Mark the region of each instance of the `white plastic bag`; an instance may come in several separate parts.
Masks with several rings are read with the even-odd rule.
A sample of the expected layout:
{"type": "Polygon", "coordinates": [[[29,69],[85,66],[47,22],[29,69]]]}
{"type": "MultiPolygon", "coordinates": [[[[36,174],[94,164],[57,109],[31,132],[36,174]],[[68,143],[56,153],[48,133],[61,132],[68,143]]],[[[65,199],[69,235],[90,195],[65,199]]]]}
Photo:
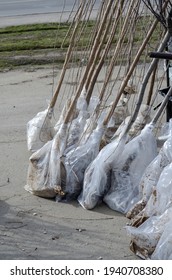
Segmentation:
{"type": "Polygon", "coordinates": [[[58,120],[54,127],[55,134],[57,133],[64,121],[64,119],[69,108],[71,104],[72,100],[70,99],[68,99],[65,104],[58,120]]]}
{"type": "MultiPolygon", "coordinates": [[[[80,136],[83,131],[86,121],[89,116],[87,109],[88,105],[87,106],[86,96],[86,92],[84,87],[80,96],[77,101],[76,107],[74,111],[74,113],[71,117],[70,121],[68,124],[68,136],[67,140],[66,149],[65,153],[66,153],[77,144],[80,136]]],[[[66,115],[71,103],[71,100],[67,101],[60,116],[60,118],[55,127],[55,129],[57,132],[59,128],[64,121],[66,115]]]]}
{"type": "Polygon", "coordinates": [[[77,118],[73,120],[71,124],[69,124],[67,144],[66,145],[66,149],[65,153],[67,153],[73,148],[78,145],[79,141],[79,139],[83,131],[83,129],[85,125],[86,121],[88,117],[88,112],[86,111],[80,111],[78,116],[77,118]]]}
{"type": "Polygon", "coordinates": [[[104,202],[112,209],[118,211],[122,213],[126,213],[131,207],[133,205],[140,199],[139,194],[139,183],[144,172],[149,163],[154,159],[157,154],[157,150],[156,141],[152,131],[153,129],[152,125],[147,125],[141,132],[141,134],[133,139],[125,145],[123,152],[120,156],[119,159],[115,159],[112,165],[112,171],[111,186],[108,192],[104,198],[104,202]]]}
{"type": "Polygon", "coordinates": [[[31,120],[27,123],[27,146],[29,151],[34,152],[41,148],[46,143],[53,138],[53,133],[54,133],[51,121],[52,113],[50,110],[46,109],[45,111],[40,112],[31,120]]]}
{"type": "Polygon", "coordinates": [[[25,189],[35,195],[43,197],[51,198],[56,196],[57,192],[60,192],[63,186],[63,182],[65,174],[62,174],[63,168],[61,160],[66,146],[67,129],[67,125],[63,124],[55,136],[54,139],[48,142],[40,149],[31,155],[30,162],[28,171],[27,184],[25,187],[25,189]]]}
{"type": "Polygon", "coordinates": [[[150,106],[146,105],[147,104],[142,104],[141,106],[137,117],[128,133],[130,137],[136,136],[144,127],[145,125],[151,121],[150,116],[150,106]]]}
{"type": "Polygon", "coordinates": [[[171,133],[170,133],[167,140],[164,144],[159,153],[155,158],[148,166],[145,171],[141,179],[139,186],[139,193],[140,201],[137,203],[128,211],[127,216],[129,218],[133,218],[137,215],[142,215],[149,216],[151,211],[150,209],[155,197],[156,191],[156,187],[160,177],[161,173],[166,166],[172,161],[172,156],[170,151],[172,151],[172,140],[171,133]],[[145,207],[148,202],[149,200],[149,203],[147,207],[147,213],[145,213],[145,207]]]}
{"type": "Polygon", "coordinates": [[[160,238],[163,232],[165,227],[169,220],[172,214],[172,208],[170,209],[169,209],[160,216],[153,216],[149,218],[137,228],[136,227],[128,226],[126,228],[127,232],[131,238],[131,244],[132,242],[131,248],[134,252],[137,255],[144,259],[146,259],[150,258],[155,249],[160,238]]]}
{"type": "Polygon", "coordinates": [[[172,205],[172,163],[165,167],[161,173],[161,174],[156,187],[154,189],[150,197],[144,210],[145,215],[148,216],[156,215],[160,215],[164,213],[166,209],[170,208],[172,205]]]}
{"type": "Polygon", "coordinates": [[[110,174],[111,169],[111,165],[114,160],[115,157],[118,161],[118,159],[123,150],[125,143],[126,139],[124,137],[121,139],[117,139],[107,145],[100,151],[98,155],[95,159],[88,167],[85,172],[83,186],[83,190],[78,199],[79,202],[83,208],[88,209],[93,209],[99,202],[104,196],[108,190],[110,186],[108,181],[110,174]]]}
{"type": "Polygon", "coordinates": [[[144,210],[143,209],[144,215],[149,216],[162,214],[171,204],[170,200],[172,197],[171,187],[172,183],[171,182],[172,162],[172,139],[171,120],[170,122],[170,132],[168,138],[164,144],[160,152],[161,160],[159,166],[159,177],[157,182],[158,183],[153,186],[149,200],[148,200],[144,210]]]}
{"type": "MultiPolygon", "coordinates": [[[[146,124],[150,122],[150,117],[148,113],[150,109],[150,107],[148,105],[142,104],[137,117],[131,128],[128,133],[128,139],[127,141],[131,140],[131,139],[139,134],[146,124]]],[[[131,116],[127,116],[118,128],[112,138],[112,140],[118,137],[121,133],[125,129],[128,124],[130,120],[131,116]]]]}
{"type": "Polygon", "coordinates": [[[90,116],[91,116],[97,107],[100,101],[98,97],[96,96],[91,96],[90,101],[88,107],[88,111],[90,116]]]}
{"type": "MultiPolygon", "coordinates": [[[[89,164],[94,160],[98,153],[101,139],[104,132],[104,127],[102,126],[98,126],[93,132],[86,142],[73,149],[69,150],[71,151],[66,154],[64,165],[65,163],[66,175],[66,184],[63,190],[65,194],[65,199],[69,200],[77,198],[81,191],[84,177],[84,173],[89,164]]],[[[60,196],[55,197],[58,201],[62,199],[61,198],[60,196]]]]}
{"type": "Polygon", "coordinates": [[[158,242],[154,252],[151,257],[152,260],[172,260],[172,216],[170,220],[165,226],[165,227],[164,231],[161,236],[158,242]]]}
{"type": "Polygon", "coordinates": [[[130,96],[129,94],[123,94],[121,97],[109,122],[103,139],[104,139],[105,143],[110,143],[111,140],[115,133],[119,127],[123,122],[124,119],[129,116],[128,103],[130,96]]]}

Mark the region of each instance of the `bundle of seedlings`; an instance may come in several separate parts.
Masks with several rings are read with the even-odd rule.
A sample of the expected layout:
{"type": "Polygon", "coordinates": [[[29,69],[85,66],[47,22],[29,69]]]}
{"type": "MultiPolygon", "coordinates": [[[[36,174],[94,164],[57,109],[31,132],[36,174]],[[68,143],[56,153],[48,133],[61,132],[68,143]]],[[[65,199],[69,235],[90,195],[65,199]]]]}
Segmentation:
{"type": "MultiPolygon", "coordinates": [[[[155,137],[153,133],[153,129],[160,116],[164,109],[172,92],[172,88],[171,87],[167,95],[164,99],[162,103],[150,124],[145,127],[142,131],[140,135],[136,137],[132,140],[127,143],[124,149],[123,153],[120,158],[114,162],[112,170],[112,178],[111,187],[109,191],[105,197],[104,196],[104,201],[113,209],[119,211],[123,213],[127,213],[130,208],[138,202],[140,198],[139,193],[139,184],[147,166],[153,161],[157,154],[156,141],[155,137]]],[[[157,196],[151,205],[156,205],[155,200],[157,200],[157,196]]]]}
{"type": "MultiPolygon", "coordinates": [[[[129,211],[128,215],[131,219],[133,216],[135,221],[127,229],[131,237],[131,249],[135,253],[143,258],[160,259],[171,259],[171,248],[170,244],[171,240],[171,212],[172,208],[171,201],[171,167],[172,169],[171,160],[171,134],[167,136],[167,140],[160,151],[160,153],[150,165],[143,177],[143,193],[141,190],[142,199],[134,208],[129,211]],[[141,219],[139,221],[139,215],[141,219]]],[[[172,5],[171,1],[164,1],[167,5],[165,12],[162,9],[163,1],[156,1],[157,9],[155,12],[151,1],[147,0],[143,0],[143,1],[151,11],[165,27],[168,31],[168,35],[172,37],[172,23],[171,19],[172,11],[172,5]]],[[[167,100],[171,96],[172,90],[170,87],[167,94],[168,95],[167,100]]]]}
{"type": "MultiPolygon", "coordinates": [[[[140,89],[137,105],[133,115],[124,131],[122,131],[120,136],[102,149],[98,155],[92,163],[88,167],[85,173],[83,185],[83,190],[81,194],[78,199],[80,204],[87,209],[91,209],[95,207],[99,201],[103,199],[110,188],[109,183],[107,187],[107,184],[109,175],[113,167],[113,165],[118,166],[120,161],[119,155],[121,155],[125,148],[125,144],[128,139],[128,133],[133,123],[137,117],[143,98],[146,86],[150,76],[152,72],[155,68],[157,64],[158,60],[154,59],[149,67],[146,75],[142,84],[141,91],[140,89]]],[[[121,86],[120,90],[107,115],[103,122],[104,125],[107,125],[121,96],[121,91],[123,91],[128,81],[124,80],[121,86]]],[[[155,142],[152,135],[152,130],[157,120],[168,99],[169,95],[167,96],[150,126],[152,128],[148,130],[150,134],[150,141],[155,142]]],[[[164,49],[169,38],[169,33],[167,32],[158,50],[164,49]]],[[[139,55],[141,55],[142,51],[142,45],[139,50],[137,59],[132,64],[128,73],[129,78],[131,74],[131,70],[133,70],[138,60],[139,55]]],[[[151,152],[152,158],[148,158],[144,157],[145,162],[143,165],[145,169],[150,162],[156,154],[151,152]]],[[[138,161],[140,161],[139,154],[138,150],[137,155],[138,161]]],[[[129,210],[130,205],[129,207],[123,211],[129,210]]],[[[128,146],[133,144],[129,142],[128,146]]],[[[131,156],[126,156],[129,158],[131,156]]],[[[127,168],[128,173],[129,168],[127,168]]]]}
{"type": "MultiPolygon", "coordinates": [[[[165,148],[169,145],[170,139],[170,133],[167,142],[163,146],[158,155],[150,164],[146,170],[140,183],[140,201],[129,210],[127,214],[127,218],[133,219],[133,225],[139,225],[143,220],[147,218],[144,213],[144,209],[152,193],[154,188],[157,184],[162,171],[164,167],[168,165],[170,161],[168,154],[168,149],[165,148]]],[[[172,5],[171,1],[167,0],[163,2],[162,1],[158,1],[154,3],[148,0],[143,0],[144,3],[161,24],[164,26],[167,31],[166,34],[166,47],[172,35],[172,24],[171,17],[172,5]]],[[[150,102],[151,94],[149,94],[147,99],[148,105],[150,102]]],[[[156,67],[152,76],[152,80],[155,80],[155,75],[156,67]]],[[[158,50],[157,54],[162,52],[163,48],[158,50]]],[[[153,82],[152,85],[153,88],[153,82]]]]}
{"type": "MultiPolygon", "coordinates": [[[[145,208],[134,218],[130,226],[127,227],[127,231],[130,235],[131,239],[131,249],[135,254],[139,255],[143,258],[160,259],[171,259],[171,253],[170,255],[171,246],[169,246],[171,239],[171,235],[170,231],[171,227],[171,216],[172,206],[171,202],[172,198],[172,194],[171,189],[172,189],[171,178],[172,167],[171,146],[171,135],[165,144],[167,150],[164,149],[167,154],[169,163],[165,167],[157,166],[157,170],[152,170],[153,174],[160,178],[159,179],[152,177],[156,184],[151,186],[152,188],[148,190],[149,194],[149,198],[147,199],[145,208]]],[[[147,187],[152,184],[151,179],[148,183],[147,187]]]]}
{"type": "MultiPolygon", "coordinates": [[[[85,171],[89,164],[92,162],[99,152],[101,140],[106,128],[101,122],[100,118],[98,118],[99,113],[99,109],[105,93],[105,88],[100,94],[98,99],[98,103],[95,108],[93,113],[88,120],[84,129],[84,131],[79,140],[78,145],[68,152],[65,156],[65,161],[64,163],[66,171],[66,185],[63,190],[66,195],[63,197],[57,196],[58,201],[62,199],[68,200],[70,199],[77,198],[82,189],[83,180],[85,171]],[[90,127],[90,123],[92,124],[90,127]]],[[[116,29],[117,22],[114,23],[111,28],[111,33],[109,37],[99,61],[98,66],[96,63],[101,51],[102,45],[106,38],[109,27],[113,14],[111,13],[106,26],[101,43],[97,48],[97,44],[95,44],[95,47],[90,55],[92,58],[94,53],[94,59],[87,76],[84,75],[84,79],[86,78],[85,86],[87,91],[86,100],[90,103],[91,98],[95,82],[103,64],[106,56],[110,47],[112,43],[113,35],[116,29]]],[[[117,12],[118,10],[118,16],[116,21],[119,19],[119,13],[121,6],[119,6],[117,12]]],[[[102,33],[102,25],[99,30],[98,35],[102,33]]],[[[116,4],[111,12],[116,12],[116,4]]],[[[129,14],[127,18],[129,18],[129,14]]]]}
{"type": "MultiPolygon", "coordinates": [[[[81,96],[82,102],[78,102],[84,86],[85,81],[89,72],[89,70],[92,64],[92,58],[95,54],[97,49],[97,44],[103,45],[100,39],[105,21],[106,22],[108,15],[114,1],[109,1],[105,10],[102,22],[99,30],[97,34],[93,48],[89,58],[89,60],[82,78],[80,83],[77,89],[75,96],[72,100],[70,105],[63,120],[62,121],[63,115],[60,119],[62,120],[60,126],[53,139],[49,141],[45,144],[31,156],[29,162],[30,162],[29,166],[26,189],[36,195],[47,197],[54,197],[58,194],[63,195],[63,187],[66,183],[66,178],[68,178],[66,171],[64,167],[64,155],[71,150],[69,148],[76,144],[75,134],[79,138],[78,131],[78,123],[80,131],[87,117],[87,103],[84,99],[84,96],[81,96]],[[77,118],[75,118],[76,104],[78,105],[78,114],[77,118]]],[[[64,70],[70,53],[68,49],[66,57],[65,63],[62,70],[62,74],[64,75],[64,70]]],[[[54,106],[56,100],[57,94],[53,97],[50,108],[54,106]]],[[[63,113],[64,116],[65,109],[63,113]]]]}
{"type": "Polygon", "coordinates": [[[78,7],[71,23],[66,37],[69,37],[69,46],[66,53],[65,59],[60,75],[58,83],[47,109],[39,113],[32,119],[27,123],[27,145],[29,151],[34,152],[43,147],[46,142],[53,139],[53,138],[56,133],[56,128],[54,131],[54,125],[52,121],[53,114],[55,105],[61,89],[65,76],[69,64],[71,60],[77,44],[80,38],[84,28],[83,25],[87,25],[84,23],[80,24],[85,21],[89,21],[90,13],[94,6],[91,0],[85,0],[78,3],[78,7]]]}
{"type": "Polygon", "coordinates": [[[153,127],[150,123],[142,130],[140,134],[126,144],[122,153],[119,159],[115,159],[112,163],[111,180],[111,185],[108,193],[104,196],[103,201],[112,209],[120,212],[125,214],[139,199],[139,190],[138,186],[141,178],[148,164],[154,159],[157,154],[156,140],[153,133],[153,127]]]}
{"type": "Polygon", "coordinates": [[[140,222],[147,218],[148,213],[146,214],[144,209],[151,196],[156,194],[156,190],[155,189],[159,180],[161,174],[163,170],[171,161],[171,156],[169,152],[171,150],[172,140],[171,136],[171,132],[169,131],[168,139],[166,141],[163,146],[160,150],[158,154],[153,161],[149,164],[144,173],[141,179],[139,186],[139,201],[135,204],[129,210],[127,214],[127,218],[131,219],[131,224],[136,225],[138,225],[140,220],[140,222]]]}
{"type": "MultiPolygon", "coordinates": [[[[112,116],[115,108],[120,98],[124,91],[136,65],[143,51],[145,46],[154,30],[156,26],[156,21],[153,25],[141,46],[136,57],[131,66],[123,82],[116,99],[103,123],[97,121],[97,113],[99,110],[103,96],[111,77],[115,63],[125,36],[134,9],[141,1],[133,1],[128,4],[129,9],[125,18],[121,33],[121,37],[118,41],[104,81],[100,96],[100,101],[96,107],[95,121],[90,132],[86,135],[84,127],[84,123],[88,124],[87,120],[91,118],[88,111],[88,106],[90,102],[94,86],[98,75],[104,63],[113,40],[113,35],[116,29],[117,23],[120,17],[122,8],[122,14],[126,7],[121,2],[108,0],[102,4],[102,16],[94,38],[87,64],[82,75],[74,97],[70,102],[68,109],[65,109],[57,125],[54,138],[48,142],[41,142],[41,148],[34,153],[31,157],[26,188],[34,194],[46,197],[53,197],[57,195],[58,199],[65,196],[72,197],[77,195],[82,188],[83,174],[88,165],[92,162],[99,150],[100,144],[100,139],[105,131],[112,116]],[[86,98],[80,95],[84,88],[86,89],[86,98]],[[76,108],[80,97],[83,105],[76,108]],[[116,18],[115,24],[112,20],[115,12],[116,18]],[[81,130],[84,129],[84,138],[81,130]],[[109,37],[108,30],[111,30],[109,37]],[[86,151],[85,147],[90,148],[86,151]],[[83,158],[82,162],[78,159],[83,158]],[[94,140],[97,135],[97,141],[94,140]]],[[[74,26],[70,44],[68,50],[58,86],[48,109],[52,112],[60,89],[63,81],[67,65],[70,58],[74,39],[75,42],[79,23],[85,10],[86,1],[82,1],[78,13],[78,18],[74,26]]],[[[122,143],[126,142],[125,136],[122,136],[122,143]]],[[[41,139],[40,135],[40,131],[37,131],[38,138],[41,139]]],[[[90,0],[89,3],[93,2],[90,0]]]]}
{"type": "MultiPolygon", "coordinates": [[[[104,94],[100,95],[96,101],[94,98],[95,108],[92,102],[92,95],[94,86],[98,75],[103,65],[105,58],[110,47],[112,43],[113,35],[116,28],[116,20],[111,28],[111,34],[108,39],[105,47],[103,50],[103,54],[99,57],[109,30],[110,25],[113,15],[116,10],[117,0],[114,4],[112,11],[111,10],[112,5],[112,1],[110,1],[105,12],[93,46],[85,72],[83,76],[79,87],[76,94],[80,91],[83,85],[87,92],[86,96],[86,100],[88,103],[88,116],[87,121],[85,127],[83,125],[83,132],[80,136],[78,140],[76,145],[71,148],[66,150],[65,159],[64,164],[66,172],[66,184],[63,190],[64,195],[62,197],[60,192],[56,197],[56,201],[76,199],[81,192],[84,175],[85,170],[98,154],[101,140],[105,130],[105,126],[102,125],[101,122],[97,121],[97,113],[101,103],[104,94]],[[102,31],[105,24],[105,28],[102,36],[102,31]],[[99,63],[97,64],[98,59],[99,59],[99,63]]],[[[73,134],[77,135],[76,130],[73,134]]],[[[119,6],[118,9],[119,12],[119,6]]]]}

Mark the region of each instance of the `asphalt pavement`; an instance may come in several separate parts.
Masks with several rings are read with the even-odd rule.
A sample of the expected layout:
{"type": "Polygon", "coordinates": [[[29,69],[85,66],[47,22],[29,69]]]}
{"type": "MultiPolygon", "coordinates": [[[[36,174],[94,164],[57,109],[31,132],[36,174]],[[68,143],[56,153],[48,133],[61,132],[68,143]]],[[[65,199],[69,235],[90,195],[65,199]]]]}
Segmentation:
{"type": "MultiPolygon", "coordinates": [[[[53,22],[66,21],[71,13],[72,10],[76,11],[77,5],[77,1],[75,0],[19,0],[0,0],[0,27],[4,27],[9,26],[27,24],[40,23],[53,22]]],[[[101,2],[101,0],[96,0],[95,5],[95,10],[101,2]]],[[[93,11],[92,15],[94,18],[95,14],[93,11]]]]}

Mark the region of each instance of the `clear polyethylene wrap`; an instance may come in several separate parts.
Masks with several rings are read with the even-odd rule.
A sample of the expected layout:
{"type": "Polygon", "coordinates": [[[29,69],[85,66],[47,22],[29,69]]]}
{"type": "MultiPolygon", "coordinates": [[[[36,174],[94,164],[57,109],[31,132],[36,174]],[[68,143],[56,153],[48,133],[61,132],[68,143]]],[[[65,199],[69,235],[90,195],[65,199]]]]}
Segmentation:
{"type": "Polygon", "coordinates": [[[172,149],[172,138],[170,133],[168,137],[168,138],[159,152],[159,153],[148,166],[145,171],[141,179],[139,186],[140,200],[132,207],[131,208],[127,214],[128,219],[129,218],[133,218],[140,213],[142,215],[149,215],[145,213],[145,207],[150,198],[152,199],[156,187],[162,171],[163,171],[164,167],[165,167],[170,163],[172,159],[172,154],[171,156],[170,152],[172,149]]]}
{"type": "Polygon", "coordinates": [[[85,126],[86,121],[88,117],[88,115],[87,111],[80,111],[78,117],[72,121],[71,125],[69,125],[69,129],[68,136],[69,134],[67,141],[66,149],[65,153],[69,152],[72,148],[76,148],[74,147],[78,145],[78,143],[79,139],[83,131],[83,127],[85,126]]]}
{"type": "Polygon", "coordinates": [[[109,186],[109,181],[111,169],[111,164],[114,160],[116,158],[118,159],[123,150],[125,143],[126,139],[123,137],[121,140],[117,139],[112,142],[104,147],[99,153],[95,160],[90,164],[86,170],[84,177],[83,188],[83,190],[81,194],[78,199],[79,202],[83,208],[88,209],[93,209],[97,204],[101,200],[108,190],[110,185],[109,186]]]}
{"type": "Polygon", "coordinates": [[[156,214],[162,214],[165,209],[170,206],[171,192],[171,177],[172,163],[171,165],[172,159],[172,141],[171,126],[170,122],[170,132],[168,138],[161,149],[158,155],[148,168],[147,174],[144,175],[141,182],[142,194],[143,194],[142,201],[144,200],[146,203],[146,205],[141,214],[148,217],[156,214]]]}
{"type": "Polygon", "coordinates": [[[83,129],[86,123],[86,121],[89,116],[89,114],[87,108],[88,107],[85,95],[86,95],[85,87],[82,91],[81,96],[78,98],[76,106],[76,111],[77,115],[68,126],[68,136],[65,153],[69,152],[70,150],[76,146],[77,146],[79,139],[83,131],[83,129]]]}
{"type": "Polygon", "coordinates": [[[171,207],[172,205],[172,163],[165,167],[161,173],[160,177],[157,184],[152,193],[146,205],[144,212],[146,216],[159,215],[164,213],[166,209],[171,207]]]}
{"type": "Polygon", "coordinates": [[[56,196],[56,192],[62,187],[65,174],[62,174],[62,163],[61,158],[63,155],[64,150],[66,146],[67,124],[62,124],[54,139],[48,142],[40,149],[36,152],[31,155],[29,166],[27,180],[27,184],[25,187],[25,189],[35,195],[48,198],[56,196]]]}
{"type": "Polygon", "coordinates": [[[158,242],[154,252],[151,257],[151,259],[156,260],[172,260],[172,218],[170,218],[170,220],[165,226],[164,232],[162,234],[158,242]]]}
{"type": "MultiPolygon", "coordinates": [[[[101,139],[104,132],[104,127],[101,125],[94,130],[86,142],[73,149],[68,153],[67,152],[65,160],[66,178],[66,185],[64,188],[64,193],[66,193],[66,200],[70,199],[77,198],[81,191],[83,182],[84,174],[85,171],[89,164],[94,160],[98,153],[101,139]]],[[[59,196],[57,196],[57,200],[61,200],[59,196]]]]}
{"type": "Polygon", "coordinates": [[[41,148],[46,143],[53,138],[53,130],[51,121],[51,117],[52,113],[47,111],[49,110],[47,109],[44,111],[40,112],[31,120],[27,123],[27,146],[29,151],[34,152],[41,148]]]}
{"type": "Polygon", "coordinates": [[[153,129],[152,125],[147,125],[142,131],[140,135],[136,137],[126,144],[120,157],[115,159],[112,165],[111,186],[108,192],[104,198],[104,202],[112,209],[118,211],[122,213],[126,213],[139,199],[139,183],[144,172],[149,163],[154,159],[157,154],[157,150],[156,141],[152,131],[153,129]]]}
{"type": "Polygon", "coordinates": [[[169,221],[172,214],[172,208],[164,212],[162,215],[158,216],[153,216],[149,218],[143,223],[138,227],[127,226],[126,229],[131,238],[131,250],[136,254],[142,258],[145,259],[151,258],[150,257],[154,251],[161,236],[164,231],[165,227],[169,221]]]}

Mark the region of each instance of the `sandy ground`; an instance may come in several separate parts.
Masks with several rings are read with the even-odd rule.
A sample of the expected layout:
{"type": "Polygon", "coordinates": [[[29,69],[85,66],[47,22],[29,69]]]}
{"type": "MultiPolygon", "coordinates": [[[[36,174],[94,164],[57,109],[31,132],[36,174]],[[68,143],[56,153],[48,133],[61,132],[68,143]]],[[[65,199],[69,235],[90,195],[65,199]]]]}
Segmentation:
{"type": "Polygon", "coordinates": [[[26,143],[26,123],[38,112],[47,108],[46,99],[50,99],[52,88],[52,69],[47,68],[30,71],[23,70],[13,71],[0,74],[0,116],[1,121],[0,132],[0,143],[1,147],[0,152],[0,229],[0,259],[90,259],[117,259],[128,260],[137,258],[129,249],[130,238],[126,234],[125,227],[127,220],[123,215],[111,210],[105,205],[101,205],[90,211],[85,210],[75,202],[69,204],[63,203],[57,203],[53,200],[44,199],[32,195],[24,190],[28,165],[29,154],[26,143]]]}

